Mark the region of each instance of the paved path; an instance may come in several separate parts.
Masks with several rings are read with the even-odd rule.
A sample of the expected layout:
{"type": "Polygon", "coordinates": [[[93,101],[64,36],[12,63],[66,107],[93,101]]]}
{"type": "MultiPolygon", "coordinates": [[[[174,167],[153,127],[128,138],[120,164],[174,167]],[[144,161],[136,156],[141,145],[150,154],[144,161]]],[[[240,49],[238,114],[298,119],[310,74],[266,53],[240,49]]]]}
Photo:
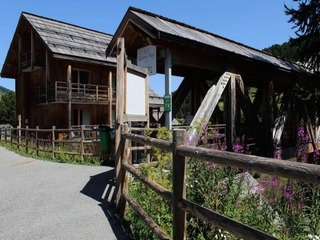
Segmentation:
{"type": "Polygon", "coordinates": [[[42,239],[61,239],[65,240],[84,239],[108,239],[127,239],[121,226],[113,219],[110,204],[111,197],[114,187],[114,170],[110,167],[96,167],[73,165],[57,163],[26,158],[0,147],[0,240],[12,239],[16,240],[25,239],[35,240],[42,239]]]}

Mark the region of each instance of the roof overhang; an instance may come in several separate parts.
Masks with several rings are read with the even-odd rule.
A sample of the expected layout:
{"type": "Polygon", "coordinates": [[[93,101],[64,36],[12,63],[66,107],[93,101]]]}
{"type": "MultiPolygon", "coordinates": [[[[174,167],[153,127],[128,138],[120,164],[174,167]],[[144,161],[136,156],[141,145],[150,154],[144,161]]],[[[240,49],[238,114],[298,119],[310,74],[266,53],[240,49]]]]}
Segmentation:
{"type": "MultiPolygon", "coordinates": [[[[304,68],[294,63],[281,59],[269,54],[233,41],[216,35],[161,16],[135,8],[129,7],[106,50],[106,56],[116,56],[117,38],[124,38],[127,56],[134,61],[137,54],[137,49],[149,45],[156,45],[161,59],[161,49],[167,48],[171,48],[173,55],[173,72],[176,71],[177,75],[189,68],[195,68],[218,71],[222,72],[228,70],[237,70],[241,73],[257,76],[260,74],[279,75],[283,76],[288,75],[303,76],[308,75],[304,68]]],[[[159,72],[163,72],[160,59],[159,68],[159,72]]]]}

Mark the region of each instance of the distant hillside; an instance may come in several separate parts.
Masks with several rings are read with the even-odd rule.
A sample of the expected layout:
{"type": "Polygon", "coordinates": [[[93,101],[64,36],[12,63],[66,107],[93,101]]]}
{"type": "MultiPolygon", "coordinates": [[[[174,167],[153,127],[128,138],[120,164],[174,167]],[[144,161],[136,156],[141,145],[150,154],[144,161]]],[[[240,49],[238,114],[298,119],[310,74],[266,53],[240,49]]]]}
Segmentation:
{"type": "Polygon", "coordinates": [[[298,48],[291,45],[290,41],[282,44],[275,44],[269,47],[262,50],[263,51],[267,52],[274,55],[284,59],[296,62],[299,60],[298,55],[298,48]]]}
{"type": "Polygon", "coordinates": [[[0,86],[0,99],[1,97],[1,96],[11,91],[11,90],[8,89],[4,87],[0,86]]]}

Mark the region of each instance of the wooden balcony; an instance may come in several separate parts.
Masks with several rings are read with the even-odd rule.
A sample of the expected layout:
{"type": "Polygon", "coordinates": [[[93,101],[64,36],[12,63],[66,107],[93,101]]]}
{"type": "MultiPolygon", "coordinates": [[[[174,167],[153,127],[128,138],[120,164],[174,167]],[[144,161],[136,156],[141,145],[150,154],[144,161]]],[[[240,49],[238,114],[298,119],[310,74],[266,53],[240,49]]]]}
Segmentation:
{"type": "MultiPolygon", "coordinates": [[[[71,86],[70,98],[72,103],[93,104],[109,104],[110,99],[109,94],[109,87],[100,85],[84,84],[72,83],[71,86]]],[[[46,101],[51,102],[68,102],[69,98],[68,83],[58,81],[53,84],[49,84],[46,92],[45,87],[36,87],[34,90],[33,99],[35,103],[45,103],[46,101]]],[[[115,95],[116,97],[115,90],[112,94],[112,102],[115,103],[115,95]]]]}

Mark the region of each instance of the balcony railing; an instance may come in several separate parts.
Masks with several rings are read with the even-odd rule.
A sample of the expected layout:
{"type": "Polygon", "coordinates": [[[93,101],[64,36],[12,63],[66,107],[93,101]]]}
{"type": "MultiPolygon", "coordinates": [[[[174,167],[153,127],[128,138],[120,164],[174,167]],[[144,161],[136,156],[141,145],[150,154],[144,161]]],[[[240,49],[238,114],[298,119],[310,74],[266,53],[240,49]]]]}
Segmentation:
{"type": "MultiPolygon", "coordinates": [[[[71,101],[74,103],[86,103],[84,104],[93,103],[101,103],[99,104],[109,103],[110,99],[109,94],[109,87],[107,86],[87,84],[71,83],[71,101]]],[[[37,103],[42,103],[47,101],[50,102],[68,102],[69,99],[68,84],[67,82],[62,82],[58,81],[53,84],[49,84],[48,87],[47,93],[45,87],[38,87],[34,89],[34,101],[37,103]]],[[[116,94],[112,93],[113,97],[113,102],[115,102],[115,95],[116,94]]]]}

